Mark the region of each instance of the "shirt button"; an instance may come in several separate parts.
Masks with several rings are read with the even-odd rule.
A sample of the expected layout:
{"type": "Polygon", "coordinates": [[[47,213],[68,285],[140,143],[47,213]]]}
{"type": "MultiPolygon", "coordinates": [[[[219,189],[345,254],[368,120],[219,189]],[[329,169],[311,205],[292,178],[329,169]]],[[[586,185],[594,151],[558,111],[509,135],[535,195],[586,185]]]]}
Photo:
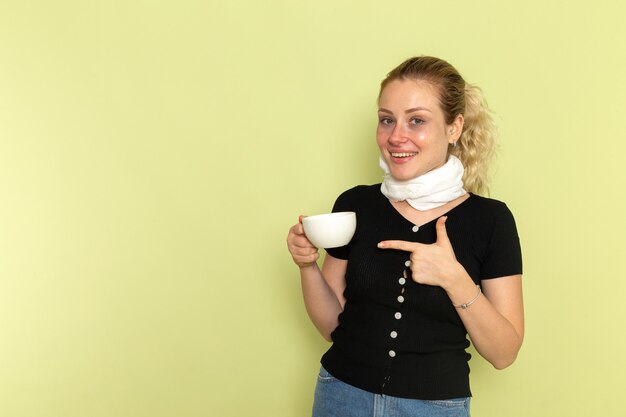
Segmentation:
{"type": "Polygon", "coordinates": [[[409,261],[408,259],[405,263],[406,268],[407,267],[410,267],[411,263],[410,259],[409,261]]]}
{"type": "Polygon", "coordinates": [[[390,350],[388,354],[389,354],[390,357],[394,358],[396,356],[396,352],[394,350],[390,350]]]}
{"type": "Polygon", "coordinates": [[[404,301],[404,297],[402,296],[398,296],[397,298],[398,302],[403,303],[404,301]]]}
{"type": "Polygon", "coordinates": [[[400,285],[404,285],[406,283],[406,279],[403,277],[401,277],[398,281],[400,285]]]}
{"type": "Polygon", "coordinates": [[[394,316],[397,320],[401,319],[402,315],[400,312],[396,312],[394,316]]]}
{"type": "Polygon", "coordinates": [[[412,231],[414,232],[418,232],[419,231],[419,227],[415,225],[415,226],[412,227],[412,231]]]}
{"type": "Polygon", "coordinates": [[[392,331],[390,334],[390,337],[394,339],[397,338],[398,333],[396,331],[392,331]]]}

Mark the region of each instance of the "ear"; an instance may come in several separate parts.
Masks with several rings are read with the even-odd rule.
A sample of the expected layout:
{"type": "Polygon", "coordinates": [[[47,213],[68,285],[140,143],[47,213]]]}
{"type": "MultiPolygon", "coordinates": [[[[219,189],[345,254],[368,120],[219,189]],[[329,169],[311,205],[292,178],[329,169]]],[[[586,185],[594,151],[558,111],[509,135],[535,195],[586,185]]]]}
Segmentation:
{"type": "Polygon", "coordinates": [[[448,134],[448,142],[451,144],[455,143],[460,137],[463,130],[464,122],[464,118],[462,114],[458,114],[455,118],[453,122],[447,126],[448,134]]]}

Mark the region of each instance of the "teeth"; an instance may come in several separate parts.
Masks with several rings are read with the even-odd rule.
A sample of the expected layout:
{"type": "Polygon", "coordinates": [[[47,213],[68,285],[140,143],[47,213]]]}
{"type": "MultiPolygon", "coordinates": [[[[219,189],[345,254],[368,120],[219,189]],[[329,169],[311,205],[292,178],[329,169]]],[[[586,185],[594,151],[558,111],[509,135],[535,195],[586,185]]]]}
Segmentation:
{"type": "Polygon", "coordinates": [[[391,156],[394,157],[407,157],[416,155],[418,153],[391,153],[391,156]]]}

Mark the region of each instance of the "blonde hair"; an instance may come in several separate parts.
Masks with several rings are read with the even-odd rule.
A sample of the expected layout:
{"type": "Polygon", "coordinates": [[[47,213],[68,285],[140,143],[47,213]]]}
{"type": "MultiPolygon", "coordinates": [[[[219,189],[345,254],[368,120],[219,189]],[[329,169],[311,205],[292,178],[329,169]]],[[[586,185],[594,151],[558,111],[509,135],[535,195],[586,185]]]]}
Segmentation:
{"type": "Polygon", "coordinates": [[[408,59],[397,67],[393,69],[381,83],[379,97],[386,85],[393,80],[404,79],[423,80],[429,82],[436,87],[439,93],[439,99],[446,124],[451,124],[460,113],[464,118],[463,131],[457,142],[457,146],[449,146],[449,153],[458,157],[461,161],[465,169],[463,180],[465,189],[474,193],[488,192],[489,182],[489,164],[494,155],[496,146],[496,127],[490,111],[479,87],[468,84],[453,66],[441,59],[427,56],[421,56],[408,59]]]}

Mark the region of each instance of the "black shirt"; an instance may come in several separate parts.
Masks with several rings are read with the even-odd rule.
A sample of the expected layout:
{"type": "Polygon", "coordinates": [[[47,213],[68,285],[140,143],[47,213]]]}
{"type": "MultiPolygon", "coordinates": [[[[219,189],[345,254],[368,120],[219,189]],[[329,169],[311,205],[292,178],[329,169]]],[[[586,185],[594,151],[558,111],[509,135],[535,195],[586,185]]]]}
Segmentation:
{"type": "MultiPolygon", "coordinates": [[[[333,211],[355,211],[357,218],[357,229],[348,246],[326,250],[332,257],[348,260],[346,275],[345,306],[339,317],[339,324],[332,334],[333,344],[321,359],[323,367],[338,379],[370,392],[400,397],[429,400],[470,397],[467,332],[450,299],[441,287],[419,284],[410,279],[409,252],[377,248],[377,243],[383,240],[404,240],[430,244],[436,241],[435,220],[418,227],[399,214],[380,190],[380,184],[369,186],[358,186],[343,193],[336,201],[333,211]]],[[[468,199],[447,213],[446,230],[458,260],[478,285],[482,280],[521,274],[522,264],[519,240],[513,216],[505,204],[499,201],[472,194],[468,199]]]]}

